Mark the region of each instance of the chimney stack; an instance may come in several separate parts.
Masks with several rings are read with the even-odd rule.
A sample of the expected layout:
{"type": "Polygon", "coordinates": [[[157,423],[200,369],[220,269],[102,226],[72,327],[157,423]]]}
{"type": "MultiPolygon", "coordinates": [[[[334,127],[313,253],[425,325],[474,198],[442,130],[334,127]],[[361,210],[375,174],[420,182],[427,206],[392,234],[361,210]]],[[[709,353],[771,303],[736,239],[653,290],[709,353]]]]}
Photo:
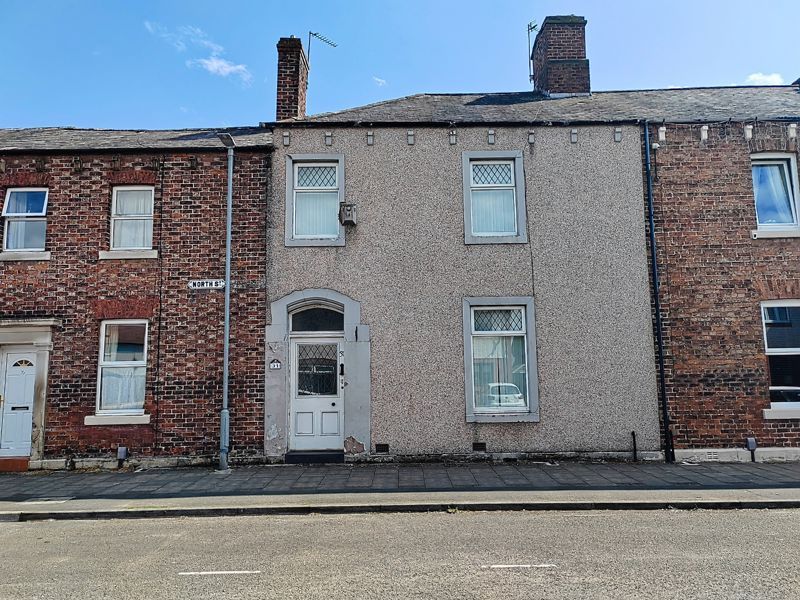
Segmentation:
{"type": "Polygon", "coordinates": [[[580,16],[569,15],[565,16],[547,16],[543,22],[534,42],[532,53],[534,85],[535,90],[555,96],[582,94],[588,94],[590,90],[589,62],[586,56],[585,31],[586,19],[580,16]]]}
{"type": "Polygon", "coordinates": [[[300,39],[292,36],[288,38],[281,38],[277,44],[278,56],[276,117],[277,121],[288,119],[305,117],[308,80],[309,63],[300,39]]]}

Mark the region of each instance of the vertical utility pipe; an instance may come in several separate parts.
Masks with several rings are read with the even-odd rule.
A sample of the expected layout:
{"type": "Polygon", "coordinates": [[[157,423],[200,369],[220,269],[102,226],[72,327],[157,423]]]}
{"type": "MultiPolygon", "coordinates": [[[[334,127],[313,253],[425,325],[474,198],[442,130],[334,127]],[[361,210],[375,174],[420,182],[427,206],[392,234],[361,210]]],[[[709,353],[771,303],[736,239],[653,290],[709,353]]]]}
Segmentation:
{"type": "Polygon", "coordinates": [[[645,166],[647,182],[647,197],[649,228],[649,236],[651,251],[651,269],[654,292],[654,304],[657,344],[658,350],[659,385],[663,426],[664,430],[665,454],[666,462],[675,462],[674,448],[671,430],[666,391],[664,356],[663,325],[661,316],[660,287],[654,217],[653,182],[651,163],[651,147],[649,129],[649,124],[646,120],[643,125],[644,129],[645,159],[645,166]]]}
{"type": "Polygon", "coordinates": [[[220,446],[219,471],[228,471],[229,435],[229,411],[228,406],[229,384],[229,355],[230,321],[231,273],[232,208],[233,198],[234,141],[229,134],[219,134],[220,139],[227,149],[227,194],[226,217],[226,238],[224,303],[224,334],[223,357],[223,376],[222,409],[220,415],[220,446]]]}

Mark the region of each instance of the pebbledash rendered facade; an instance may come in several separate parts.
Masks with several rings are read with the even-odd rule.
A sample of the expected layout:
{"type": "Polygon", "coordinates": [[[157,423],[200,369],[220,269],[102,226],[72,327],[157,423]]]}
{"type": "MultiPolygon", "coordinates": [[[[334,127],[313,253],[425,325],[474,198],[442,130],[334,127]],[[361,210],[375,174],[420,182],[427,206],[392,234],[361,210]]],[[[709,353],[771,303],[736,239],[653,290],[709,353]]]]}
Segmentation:
{"type": "MultiPolygon", "coordinates": [[[[534,92],[480,94],[423,94],[318,116],[305,116],[308,64],[299,38],[282,38],[278,45],[277,121],[227,130],[235,140],[230,375],[230,462],[561,456],[673,458],[710,460],[749,460],[746,438],[756,438],[758,459],[800,459],[800,229],[798,222],[797,126],[800,121],[800,82],[790,86],[591,92],[582,17],[546,18],[533,46],[534,92]]],[[[120,131],[50,128],[0,130],[0,190],[4,204],[0,266],[0,460],[10,468],[50,468],[117,463],[117,448],[125,447],[133,464],[211,463],[218,455],[222,381],[223,293],[210,282],[224,276],[226,156],[214,130],[120,131]]]]}

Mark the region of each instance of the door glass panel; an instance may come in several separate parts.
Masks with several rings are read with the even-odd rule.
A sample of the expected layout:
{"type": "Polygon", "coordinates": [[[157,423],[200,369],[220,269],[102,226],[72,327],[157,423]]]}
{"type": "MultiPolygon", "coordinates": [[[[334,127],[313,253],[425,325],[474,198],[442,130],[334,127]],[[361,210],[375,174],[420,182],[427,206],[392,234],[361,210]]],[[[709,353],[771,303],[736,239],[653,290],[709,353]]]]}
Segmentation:
{"type": "Polygon", "coordinates": [[[321,344],[298,344],[297,350],[298,358],[297,388],[296,392],[298,396],[337,396],[337,357],[338,343],[323,343],[321,344]]]}

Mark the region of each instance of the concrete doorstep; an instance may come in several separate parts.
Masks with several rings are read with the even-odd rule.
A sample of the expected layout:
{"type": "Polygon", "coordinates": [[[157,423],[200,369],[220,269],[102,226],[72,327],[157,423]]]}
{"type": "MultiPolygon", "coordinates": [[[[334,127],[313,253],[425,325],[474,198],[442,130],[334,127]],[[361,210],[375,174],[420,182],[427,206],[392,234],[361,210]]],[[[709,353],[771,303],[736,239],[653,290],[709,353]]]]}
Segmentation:
{"type": "Polygon", "coordinates": [[[157,518],[350,514],[422,512],[515,511],[680,510],[800,509],[800,489],[777,489],[621,491],[475,492],[441,492],[358,494],[303,494],[266,497],[262,496],[234,496],[130,500],[50,500],[19,502],[0,502],[0,521],[11,522],[57,520],[147,519],[157,518]]]}

